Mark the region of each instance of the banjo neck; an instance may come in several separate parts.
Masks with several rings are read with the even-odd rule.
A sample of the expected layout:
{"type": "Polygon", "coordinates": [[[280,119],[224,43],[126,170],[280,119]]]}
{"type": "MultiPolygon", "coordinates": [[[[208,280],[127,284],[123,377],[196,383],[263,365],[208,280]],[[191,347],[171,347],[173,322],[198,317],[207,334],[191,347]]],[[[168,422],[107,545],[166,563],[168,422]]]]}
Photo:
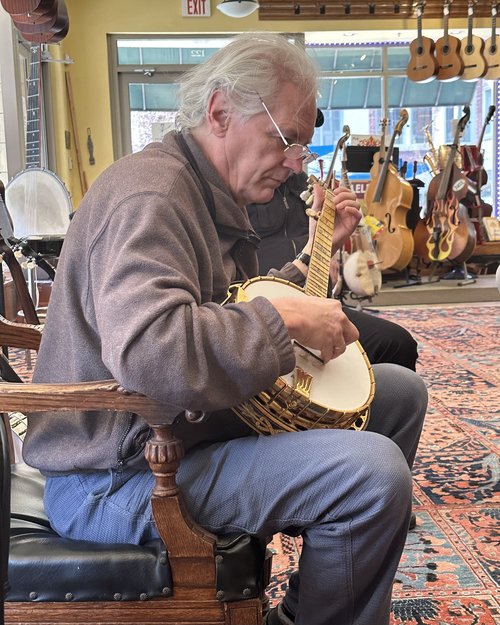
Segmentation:
{"type": "Polygon", "coordinates": [[[41,167],[41,146],[42,118],[41,77],[41,44],[33,44],[30,48],[30,73],[27,83],[27,112],[26,135],[26,168],[37,168],[41,167]]]}
{"type": "Polygon", "coordinates": [[[324,200],[321,213],[318,219],[314,239],[308,271],[304,290],[306,294],[321,297],[327,297],[328,295],[330,262],[334,228],[335,212],[335,205],[333,199],[333,191],[326,187],[324,200]]]}

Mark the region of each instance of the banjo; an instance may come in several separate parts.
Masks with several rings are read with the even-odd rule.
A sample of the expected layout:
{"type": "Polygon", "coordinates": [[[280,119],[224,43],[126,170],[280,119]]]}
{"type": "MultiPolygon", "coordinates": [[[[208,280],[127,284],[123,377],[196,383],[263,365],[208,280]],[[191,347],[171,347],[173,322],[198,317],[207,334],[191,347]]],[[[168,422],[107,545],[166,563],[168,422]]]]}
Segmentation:
{"type": "MultiPolygon", "coordinates": [[[[272,387],[232,409],[246,424],[261,434],[274,434],[285,431],[297,431],[318,428],[364,429],[368,422],[370,406],[374,396],[375,386],[373,371],[360,342],[349,344],[343,354],[327,363],[323,362],[318,351],[294,342],[296,363],[293,371],[279,378],[272,387]]],[[[325,183],[325,199],[318,219],[306,283],[303,289],[292,283],[275,277],[258,277],[230,287],[229,296],[225,303],[236,303],[262,297],[272,300],[283,297],[298,297],[298,305],[307,306],[307,297],[312,296],[328,297],[329,271],[335,214],[335,205],[329,179],[330,173],[325,183]]]]}
{"type": "Polygon", "coordinates": [[[32,238],[39,243],[38,250],[44,254],[42,242],[48,240],[54,247],[54,241],[58,241],[61,245],[69,225],[72,206],[69,194],[64,184],[53,172],[41,166],[41,99],[40,95],[41,73],[41,44],[31,45],[30,74],[27,92],[28,103],[27,112],[26,168],[15,175],[6,186],[5,202],[13,221],[13,231],[16,238],[29,240],[32,238]]]}

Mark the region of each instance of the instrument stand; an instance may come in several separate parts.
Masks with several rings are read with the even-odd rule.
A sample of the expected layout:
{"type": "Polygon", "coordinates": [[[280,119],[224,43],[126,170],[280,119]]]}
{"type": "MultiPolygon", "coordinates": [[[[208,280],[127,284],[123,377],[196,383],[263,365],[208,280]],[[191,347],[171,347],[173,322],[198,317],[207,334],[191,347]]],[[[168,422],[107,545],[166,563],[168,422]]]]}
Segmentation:
{"type": "Polygon", "coordinates": [[[460,280],[457,282],[457,286],[464,286],[470,284],[476,283],[476,276],[468,272],[465,260],[461,267],[456,266],[449,272],[442,277],[443,280],[460,280]]]}
{"type": "Polygon", "coordinates": [[[371,308],[363,307],[362,304],[363,301],[367,300],[372,304],[372,297],[368,296],[358,296],[349,291],[350,298],[356,302],[356,306],[348,305],[342,299],[342,304],[346,306],[354,309],[360,311],[365,311],[377,314],[381,311],[371,308]]]}
{"type": "Polygon", "coordinates": [[[404,271],[405,271],[405,276],[406,282],[403,284],[393,286],[394,289],[403,288],[422,284],[420,275],[416,274],[417,275],[411,275],[408,267],[406,267],[404,271]]]}

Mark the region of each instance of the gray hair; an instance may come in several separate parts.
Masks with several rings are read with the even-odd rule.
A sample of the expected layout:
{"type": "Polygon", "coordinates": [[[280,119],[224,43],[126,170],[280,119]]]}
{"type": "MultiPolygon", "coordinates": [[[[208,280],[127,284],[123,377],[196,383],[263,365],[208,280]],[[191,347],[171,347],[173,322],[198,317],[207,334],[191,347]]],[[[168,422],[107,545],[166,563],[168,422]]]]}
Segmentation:
{"type": "Polygon", "coordinates": [[[284,83],[291,82],[298,86],[304,93],[306,98],[308,94],[316,96],[318,68],[301,45],[291,43],[285,36],[271,33],[245,33],[238,36],[226,46],[218,51],[206,61],[186,73],[181,82],[179,94],[180,104],[176,118],[176,129],[192,129],[201,125],[205,119],[208,103],[211,96],[217,90],[225,91],[232,103],[237,114],[243,119],[262,111],[262,107],[259,96],[270,106],[284,83]]]}

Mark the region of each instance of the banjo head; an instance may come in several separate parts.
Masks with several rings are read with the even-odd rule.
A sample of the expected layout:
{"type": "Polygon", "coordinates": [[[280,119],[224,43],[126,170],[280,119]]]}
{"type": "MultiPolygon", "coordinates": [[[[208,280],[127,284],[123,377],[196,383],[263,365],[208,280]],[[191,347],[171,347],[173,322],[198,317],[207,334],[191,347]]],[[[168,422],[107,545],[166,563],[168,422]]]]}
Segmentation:
{"type": "Polygon", "coordinates": [[[53,173],[48,170],[40,168],[28,168],[15,175],[8,184],[5,191],[5,202],[13,221],[14,236],[20,239],[32,236],[41,237],[64,236],[69,226],[72,205],[68,191],[60,179],[53,173]]]}
{"type": "MultiPolygon", "coordinates": [[[[367,357],[358,341],[347,346],[346,351],[341,355],[325,364],[321,363],[320,354],[317,350],[303,349],[298,343],[294,346],[296,365],[293,371],[280,377],[272,388],[235,410],[252,427],[262,433],[275,433],[264,429],[274,428],[262,420],[268,420],[286,430],[309,429],[313,427],[336,428],[350,428],[361,416],[365,416],[364,427],[366,427],[369,407],[374,395],[375,386],[373,372],[367,357]],[[310,383],[306,395],[300,388],[304,373],[310,383]],[[248,421],[251,414],[253,423],[248,421]],[[259,424],[256,428],[255,421],[259,424]]],[[[282,297],[297,297],[306,307],[308,295],[298,286],[277,278],[267,277],[260,277],[250,280],[241,286],[245,298],[250,300],[262,296],[272,301],[282,297]]]]}

